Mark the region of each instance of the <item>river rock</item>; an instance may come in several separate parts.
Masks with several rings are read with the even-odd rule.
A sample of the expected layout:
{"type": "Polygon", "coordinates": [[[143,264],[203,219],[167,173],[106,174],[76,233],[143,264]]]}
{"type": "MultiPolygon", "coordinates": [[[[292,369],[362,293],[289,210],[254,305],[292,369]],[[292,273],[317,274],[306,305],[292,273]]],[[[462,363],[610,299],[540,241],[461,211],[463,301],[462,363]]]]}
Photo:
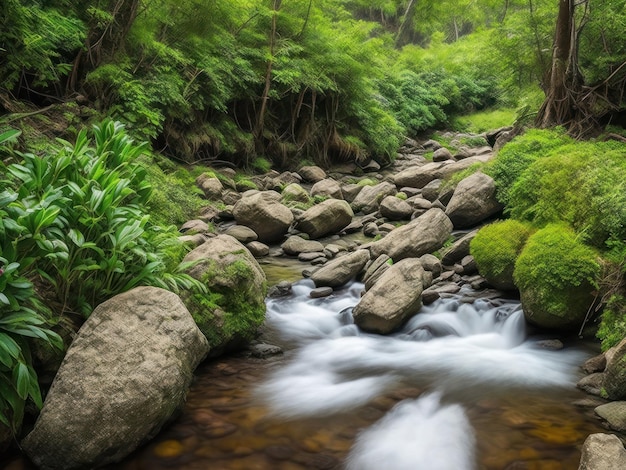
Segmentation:
{"type": "Polygon", "coordinates": [[[332,294],[333,292],[333,288],[331,287],[326,286],[324,287],[318,287],[311,290],[309,294],[311,298],[321,298],[326,297],[332,294]]]}
{"type": "Polygon", "coordinates": [[[595,413],[606,421],[611,429],[621,432],[626,432],[626,401],[613,401],[615,402],[606,403],[595,408],[595,413]]]}
{"type": "Polygon", "coordinates": [[[324,286],[335,287],[339,287],[344,285],[359,274],[369,259],[369,251],[361,249],[356,251],[334,259],[313,273],[311,277],[316,287],[324,286]]]}
{"type": "Polygon", "coordinates": [[[305,211],[296,221],[295,228],[300,231],[306,233],[313,239],[320,238],[329,234],[337,233],[350,224],[354,215],[350,206],[346,201],[335,199],[328,199],[305,211]]]}
{"type": "Polygon", "coordinates": [[[363,279],[365,290],[369,290],[377,281],[389,268],[392,262],[390,257],[385,254],[381,254],[380,256],[370,263],[366,270],[364,274],[363,279]]]}
{"type": "Polygon", "coordinates": [[[363,188],[364,186],[352,183],[348,183],[350,184],[345,184],[340,187],[342,191],[343,199],[350,203],[353,202],[356,197],[363,188]]]}
{"type": "Polygon", "coordinates": [[[621,400],[626,399],[626,338],[624,338],[616,347],[612,348],[611,355],[608,356],[603,383],[603,387],[606,393],[607,398],[611,400],[621,400]]]}
{"type": "Polygon", "coordinates": [[[582,448],[580,464],[577,470],[597,470],[622,469],[626,468],[626,450],[620,439],[616,436],[611,434],[596,433],[588,436],[584,443],[582,448]]]}
{"type": "Polygon", "coordinates": [[[399,220],[408,220],[412,214],[414,209],[409,203],[395,196],[387,196],[381,201],[379,209],[382,216],[394,221],[399,220]]]}
{"type": "Polygon", "coordinates": [[[319,181],[312,186],[311,191],[311,196],[326,196],[330,198],[342,200],[343,196],[341,188],[338,182],[330,178],[326,178],[326,179],[319,181]]]}
{"type": "Polygon", "coordinates": [[[431,272],[434,278],[440,277],[442,270],[442,264],[440,260],[435,256],[429,253],[423,255],[419,258],[424,270],[431,272]]]}
{"type": "Polygon", "coordinates": [[[452,230],[452,223],[441,209],[436,208],[429,211],[405,225],[394,230],[381,240],[372,243],[369,248],[374,259],[384,253],[391,257],[396,262],[405,258],[416,258],[439,249],[443,245],[450,235],[452,230]]]}
{"type": "Polygon", "coordinates": [[[297,183],[292,183],[284,187],[281,194],[281,201],[286,204],[290,202],[297,202],[308,203],[310,199],[308,192],[300,185],[297,183]]]}
{"type": "Polygon", "coordinates": [[[354,321],[363,330],[380,334],[387,334],[401,326],[408,318],[416,313],[421,306],[421,295],[423,288],[423,279],[424,271],[418,259],[408,258],[400,261],[391,266],[380,278],[373,287],[365,293],[353,310],[354,321]]]}
{"type": "Polygon", "coordinates": [[[601,372],[605,370],[607,362],[606,355],[604,354],[599,354],[589,359],[584,363],[582,367],[585,372],[589,374],[597,372],[601,372]]]}
{"type": "Polygon", "coordinates": [[[180,227],[179,232],[184,233],[187,235],[191,235],[199,233],[205,233],[209,232],[209,227],[206,222],[199,219],[194,219],[186,222],[180,227]]]}
{"type": "Polygon", "coordinates": [[[395,185],[389,182],[383,182],[373,186],[364,186],[363,188],[356,197],[351,204],[352,209],[356,212],[361,212],[365,214],[378,210],[380,203],[386,196],[395,195],[397,191],[395,185]]]}
{"type": "Polygon", "coordinates": [[[432,158],[433,162],[440,162],[453,159],[453,156],[449,149],[445,148],[446,147],[442,147],[434,151],[432,158]]]}
{"type": "Polygon", "coordinates": [[[451,199],[446,208],[446,213],[457,229],[472,227],[500,212],[504,207],[496,198],[496,192],[495,181],[489,176],[481,172],[477,172],[472,175],[462,180],[457,186],[451,199]]]}
{"type": "Polygon", "coordinates": [[[270,251],[269,246],[261,242],[257,241],[253,241],[246,244],[246,247],[255,258],[258,258],[268,256],[270,251]]]}
{"type": "Polygon", "coordinates": [[[283,238],[293,221],[294,217],[290,209],[279,202],[281,195],[273,191],[265,191],[263,192],[257,192],[245,197],[238,201],[233,208],[233,214],[238,224],[246,226],[252,229],[258,236],[260,241],[266,243],[270,243],[278,241],[283,238]]]}
{"type": "Polygon", "coordinates": [[[301,253],[321,252],[325,249],[323,244],[317,241],[311,240],[305,240],[299,236],[295,235],[289,237],[281,246],[284,252],[289,255],[298,255],[301,253]]]}
{"type": "Polygon", "coordinates": [[[221,198],[224,188],[221,182],[218,178],[212,177],[205,174],[201,174],[196,180],[196,183],[203,192],[206,198],[210,200],[217,200],[221,198]]]}
{"type": "Polygon", "coordinates": [[[464,235],[453,243],[452,245],[441,250],[441,263],[446,266],[451,266],[460,261],[470,254],[470,246],[471,240],[475,237],[478,232],[478,228],[464,235]]]}
{"type": "Polygon", "coordinates": [[[420,166],[413,166],[399,172],[393,176],[394,183],[399,187],[410,187],[420,189],[422,188],[432,181],[438,179],[437,175],[444,163],[439,162],[433,162],[420,166]]]}
{"type": "Polygon", "coordinates": [[[183,262],[195,262],[187,272],[193,277],[206,285],[208,293],[184,294],[183,300],[201,330],[209,340],[211,348],[210,355],[215,356],[225,351],[239,348],[252,339],[265,317],[265,297],[267,289],[265,274],[252,254],[236,239],[228,235],[221,235],[209,240],[186,255],[183,262]]]}
{"type": "Polygon", "coordinates": [[[245,244],[251,242],[258,240],[258,235],[253,230],[248,227],[241,225],[235,225],[228,228],[224,233],[233,237],[240,242],[245,244]]]}
{"type": "Polygon", "coordinates": [[[316,183],[326,178],[327,177],[326,173],[323,169],[318,166],[302,166],[298,172],[301,177],[305,181],[312,183],[316,183]]]}
{"type": "Polygon", "coordinates": [[[118,462],[139,446],[154,437],[162,427],[183,404],[194,370],[209,350],[208,343],[194,322],[188,310],[176,294],[154,287],[139,287],[125,293],[118,295],[98,306],[84,324],[69,349],[48,393],[42,410],[31,433],[22,441],[22,448],[40,469],[67,469],[90,468],[118,462]]]}
{"type": "Polygon", "coordinates": [[[604,377],[604,373],[594,373],[583,377],[583,378],[578,381],[577,387],[592,395],[599,396],[601,395],[602,388],[604,377]]]}
{"type": "Polygon", "coordinates": [[[421,193],[422,197],[426,199],[432,203],[433,202],[438,199],[440,189],[442,185],[442,180],[438,179],[435,179],[422,188],[422,192],[421,193]]]}

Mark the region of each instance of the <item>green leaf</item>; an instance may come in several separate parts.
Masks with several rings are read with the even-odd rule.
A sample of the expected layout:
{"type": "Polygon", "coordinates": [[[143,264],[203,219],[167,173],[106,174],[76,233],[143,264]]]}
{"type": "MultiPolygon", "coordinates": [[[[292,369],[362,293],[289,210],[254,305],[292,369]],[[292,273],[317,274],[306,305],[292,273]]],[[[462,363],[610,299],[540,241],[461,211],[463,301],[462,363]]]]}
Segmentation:
{"type": "Polygon", "coordinates": [[[71,241],[78,247],[82,247],[85,242],[85,238],[84,235],[77,229],[73,228],[69,230],[68,235],[71,241]]]}
{"type": "Polygon", "coordinates": [[[7,131],[0,134],[0,144],[2,144],[11,140],[15,139],[21,135],[21,130],[11,129],[7,131]]]}
{"type": "Polygon", "coordinates": [[[15,384],[18,396],[24,400],[28,397],[30,390],[30,377],[29,370],[27,365],[21,362],[19,362],[17,366],[13,369],[13,380],[15,384]]]}

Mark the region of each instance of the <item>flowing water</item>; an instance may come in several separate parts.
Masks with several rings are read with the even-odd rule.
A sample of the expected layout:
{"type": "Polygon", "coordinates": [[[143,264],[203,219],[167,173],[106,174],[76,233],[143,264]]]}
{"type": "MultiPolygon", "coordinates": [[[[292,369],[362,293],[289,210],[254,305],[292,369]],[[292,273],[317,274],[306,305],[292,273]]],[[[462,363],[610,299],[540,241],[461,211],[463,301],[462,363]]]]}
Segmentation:
{"type": "Polygon", "coordinates": [[[313,285],[307,280],[295,283],[292,297],[269,299],[266,338],[284,347],[286,354],[266,359],[247,357],[223,357],[199,367],[182,416],[146,446],[112,469],[199,469],[286,470],[309,469],[385,470],[535,470],[578,469],[581,445],[588,434],[603,431],[590,410],[571,404],[586,396],[575,388],[580,364],[591,354],[575,345],[556,352],[542,348],[536,339],[526,337],[524,318],[518,302],[507,300],[478,300],[468,304],[459,297],[439,300],[411,319],[402,330],[388,337],[362,333],[352,322],[351,308],[356,304],[363,286],[357,283],[324,299],[311,299],[308,295],[313,285]]]}

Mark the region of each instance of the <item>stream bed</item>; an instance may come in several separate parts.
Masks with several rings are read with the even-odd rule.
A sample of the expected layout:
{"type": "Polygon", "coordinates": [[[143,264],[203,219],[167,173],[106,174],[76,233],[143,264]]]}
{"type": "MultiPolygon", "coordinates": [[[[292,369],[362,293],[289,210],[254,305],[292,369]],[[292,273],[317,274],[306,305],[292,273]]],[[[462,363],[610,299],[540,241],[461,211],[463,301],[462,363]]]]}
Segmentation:
{"type": "Polygon", "coordinates": [[[593,353],[580,345],[568,345],[559,352],[542,348],[537,338],[527,338],[523,316],[518,302],[509,300],[478,300],[468,304],[460,297],[442,299],[425,308],[398,333],[386,337],[361,333],[351,321],[350,309],[357,301],[363,285],[356,283],[324,299],[311,299],[308,294],[313,284],[306,280],[295,283],[292,296],[268,300],[268,318],[265,338],[282,346],[286,353],[261,360],[243,355],[219,358],[200,367],[182,416],[145,447],[114,468],[145,470],[172,469],[264,470],[329,469],[368,470],[463,470],[578,469],[581,446],[588,434],[605,431],[590,409],[574,404],[587,396],[575,388],[580,364],[593,353]]]}

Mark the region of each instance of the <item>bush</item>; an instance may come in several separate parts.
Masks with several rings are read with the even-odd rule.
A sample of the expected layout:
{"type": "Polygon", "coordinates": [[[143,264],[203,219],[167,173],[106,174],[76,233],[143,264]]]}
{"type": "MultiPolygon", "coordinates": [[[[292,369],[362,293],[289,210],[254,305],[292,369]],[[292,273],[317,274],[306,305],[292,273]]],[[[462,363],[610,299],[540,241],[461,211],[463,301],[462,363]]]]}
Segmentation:
{"type": "Polygon", "coordinates": [[[533,231],[530,225],[510,219],[504,221],[496,222],[482,228],[472,240],[470,246],[471,254],[475,258],[479,271],[491,285],[502,290],[512,290],[516,288],[513,278],[515,263],[527,240],[533,231]]]}
{"type": "Polygon", "coordinates": [[[609,300],[603,312],[599,328],[596,336],[601,340],[601,346],[603,352],[619,343],[622,339],[626,337],[626,298],[622,295],[614,295],[609,300]]]}
{"type": "Polygon", "coordinates": [[[515,265],[514,280],[520,291],[525,316],[529,322],[545,328],[573,328],[581,325],[589,308],[593,301],[592,291],[597,287],[597,279],[601,272],[596,252],[579,241],[574,231],[565,225],[551,224],[532,235],[527,242],[515,265]]]}

